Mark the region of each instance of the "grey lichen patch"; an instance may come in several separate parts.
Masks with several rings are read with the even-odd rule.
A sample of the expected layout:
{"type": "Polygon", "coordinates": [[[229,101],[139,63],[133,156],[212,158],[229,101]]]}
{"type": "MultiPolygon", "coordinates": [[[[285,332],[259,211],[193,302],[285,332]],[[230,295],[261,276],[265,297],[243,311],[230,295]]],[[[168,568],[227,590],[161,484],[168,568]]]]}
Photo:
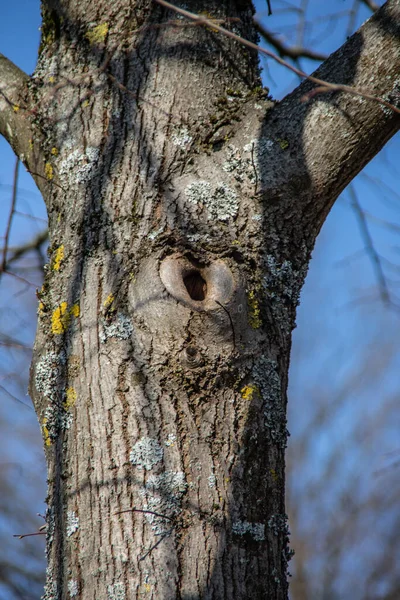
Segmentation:
{"type": "Polygon", "coordinates": [[[56,404],[50,404],[45,409],[42,422],[44,431],[45,444],[49,445],[56,440],[60,431],[64,431],[70,428],[73,419],[72,414],[63,407],[56,404]]]}
{"type": "Polygon", "coordinates": [[[66,535],[69,537],[73,535],[79,528],[79,517],[76,515],[75,511],[68,511],[67,513],[66,526],[66,535]]]}
{"type": "Polygon", "coordinates": [[[155,512],[158,514],[145,513],[145,517],[155,534],[159,535],[168,531],[171,527],[171,519],[181,511],[181,507],[182,499],[188,487],[184,473],[179,471],[167,471],[158,475],[153,475],[149,477],[145,485],[139,492],[143,499],[143,509],[155,512]],[[159,515],[166,515],[164,518],[159,515]]]}
{"type": "Polygon", "coordinates": [[[288,518],[286,514],[276,514],[271,516],[267,523],[269,529],[272,531],[273,535],[278,536],[281,532],[285,533],[285,535],[289,536],[289,530],[287,520],[288,522],[288,518]]]}
{"type": "Polygon", "coordinates": [[[42,356],[36,365],[35,380],[36,389],[51,402],[56,403],[60,395],[60,387],[66,361],[66,355],[63,350],[58,353],[51,351],[42,356]]]}
{"type": "Polygon", "coordinates": [[[66,355],[64,351],[57,352],[51,351],[42,356],[36,365],[35,380],[36,389],[48,402],[47,406],[42,414],[41,419],[42,431],[45,445],[49,447],[57,438],[61,430],[64,431],[70,427],[72,420],[72,414],[67,409],[66,399],[68,394],[64,388],[64,383],[66,359],[66,355]]]}
{"type": "Polygon", "coordinates": [[[79,184],[87,182],[90,178],[93,170],[98,163],[100,152],[99,148],[93,147],[89,147],[83,152],[77,149],[68,154],[66,158],[60,162],[59,171],[60,180],[66,185],[72,181],[73,181],[79,184]]]}
{"type": "MultiPolygon", "coordinates": [[[[284,546],[282,550],[282,555],[285,566],[285,575],[289,575],[288,570],[288,563],[292,558],[294,554],[294,550],[290,549],[289,545],[290,539],[290,533],[288,523],[288,516],[285,514],[275,514],[270,517],[267,523],[268,528],[272,533],[276,537],[282,536],[284,546]]],[[[276,576],[276,582],[280,584],[281,582],[280,578],[276,576]]]]}
{"type": "Polygon", "coordinates": [[[59,589],[57,583],[54,579],[53,569],[49,566],[46,569],[46,582],[43,595],[40,600],[60,600],[59,589]]]}
{"type": "Polygon", "coordinates": [[[46,556],[49,557],[50,548],[54,538],[55,526],[55,518],[54,511],[53,507],[47,507],[45,516],[46,526],[46,556]]]}
{"type": "Polygon", "coordinates": [[[286,260],[279,264],[272,255],[267,255],[265,259],[265,264],[268,274],[263,280],[263,287],[266,291],[270,307],[277,322],[285,334],[289,335],[294,325],[294,321],[295,309],[299,302],[301,290],[307,273],[307,263],[305,260],[305,266],[299,270],[294,269],[290,261],[286,260]]]}
{"type": "Polygon", "coordinates": [[[259,542],[265,540],[265,525],[261,523],[252,523],[245,521],[237,520],[232,525],[232,530],[233,534],[237,535],[242,536],[249,534],[254,540],[259,542]]]}
{"type": "Polygon", "coordinates": [[[232,144],[227,145],[227,159],[223,166],[223,170],[228,173],[232,173],[236,180],[240,182],[244,181],[247,170],[251,167],[251,161],[248,159],[243,159],[243,158],[238,148],[232,144]]]}
{"type": "Polygon", "coordinates": [[[203,180],[199,180],[188,185],[185,190],[185,194],[188,200],[193,204],[201,204],[206,208],[209,219],[215,219],[221,221],[226,221],[237,216],[239,205],[237,194],[225,182],[219,182],[213,187],[210,182],[203,180]]]}
{"type": "Polygon", "coordinates": [[[140,438],[133,447],[130,453],[130,461],[139,469],[150,470],[158,463],[162,461],[164,452],[157,440],[149,437],[140,438]]]}
{"type": "MultiPolygon", "coordinates": [[[[397,108],[400,108],[400,77],[393,82],[391,91],[383,96],[383,99],[397,108]]],[[[395,115],[394,111],[390,108],[382,104],[380,104],[381,109],[386,116],[389,117],[395,115]]]]}
{"type": "Polygon", "coordinates": [[[110,323],[103,319],[102,323],[103,329],[100,335],[100,340],[103,344],[110,338],[115,338],[123,340],[129,339],[131,337],[133,330],[133,325],[131,321],[128,317],[121,313],[119,313],[114,320],[110,323]]]}
{"type": "Polygon", "coordinates": [[[77,580],[71,579],[68,581],[67,588],[68,586],[68,591],[70,598],[73,598],[78,596],[79,592],[79,588],[77,580]]]}
{"type": "Polygon", "coordinates": [[[186,127],[182,127],[178,129],[172,134],[172,135],[171,139],[173,144],[176,146],[180,147],[182,149],[186,149],[189,144],[191,143],[193,138],[189,135],[188,129],[186,127]]]}
{"type": "Polygon", "coordinates": [[[107,596],[108,600],[125,600],[126,596],[125,585],[121,582],[116,582],[118,583],[111,584],[107,586],[107,596]]]}
{"type": "Polygon", "coordinates": [[[260,390],[264,405],[264,409],[265,425],[270,432],[271,438],[279,447],[285,448],[287,444],[287,438],[288,434],[286,424],[287,424],[285,408],[283,402],[281,384],[276,363],[262,354],[254,364],[253,371],[254,380],[260,390]]]}

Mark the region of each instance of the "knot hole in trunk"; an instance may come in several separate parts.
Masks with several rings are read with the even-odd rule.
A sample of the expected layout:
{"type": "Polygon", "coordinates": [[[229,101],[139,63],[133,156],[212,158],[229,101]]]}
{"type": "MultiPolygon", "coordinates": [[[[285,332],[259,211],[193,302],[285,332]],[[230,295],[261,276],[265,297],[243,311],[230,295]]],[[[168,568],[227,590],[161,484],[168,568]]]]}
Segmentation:
{"type": "Polygon", "coordinates": [[[231,300],[236,288],[236,284],[230,268],[223,260],[218,259],[211,262],[205,267],[196,261],[180,255],[166,257],[160,264],[160,278],[169,294],[178,301],[197,311],[212,311],[219,310],[218,304],[227,305],[231,300]]]}
{"type": "Polygon", "coordinates": [[[186,275],[183,279],[184,284],[187,290],[189,295],[192,300],[201,301],[205,300],[207,293],[207,285],[205,281],[198,270],[193,270],[186,275]]]}

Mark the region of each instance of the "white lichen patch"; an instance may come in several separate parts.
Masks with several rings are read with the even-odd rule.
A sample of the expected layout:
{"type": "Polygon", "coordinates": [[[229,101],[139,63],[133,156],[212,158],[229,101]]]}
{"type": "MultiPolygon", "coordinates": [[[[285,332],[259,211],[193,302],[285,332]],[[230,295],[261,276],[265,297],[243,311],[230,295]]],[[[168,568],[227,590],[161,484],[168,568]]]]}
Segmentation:
{"type": "Polygon", "coordinates": [[[99,148],[93,147],[89,147],[83,152],[78,149],[75,150],[69,154],[66,158],[61,161],[59,168],[59,175],[61,180],[66,184],[71,181],[74,181],[79,184],[83,183],[89,180],[93,170],[98,163],[100,152],[99,148]]]}
{"type": "Polygon", "coordinates": [[[211,488],[215,488],[216,484],[216,478],[215,474],[212,474],[207,478],[208,482],[208,486],[211,488]]]}
{"type": "Polygon", "coordinates": [[[155,534],[159,535],[171,529],[171,519],[180,512],[182,499],[188,487],[184,473],[179,471],[167,471],[159,475],[153,475],[149,477],[145,485],[139,492],[143,499],[143,509],[151,512],[145,513],[145,517],[155,534]]]}
{"type": "Polygon", "coordinates": [[[67,513],[66,528],[66,535],[69,537],[73,535],[79,528],[79,518],[76,514],[75,511],[68,511],[67,513]]]}
{"type": "Polygon", "coordinates": [[[121,582],[116,582],[118,583],[111,584],[107,586],[107,596],[108,600],[125,600],[126,596],[125,587],[123,583],[121,582]]]}
{"type": "Polygon", "coordinates": [[[238,520],[232,524],[232,532],[236,535],[242,536],[248,534],[256,541],[263,541],[265,538],[265,525],[261,523],[252,523],[245,521],[238,520]]]}
{"type": "Polygon", "coordinates": [[[163,449],[158,442],[158,441],[149,437],[140,438],[133,447],[130,453],[130,461],[139,469],[150,470],[163,459],[163,449]]]}
{"type": "Polygon", "coordinates": [[[237,216],[239,207],[239,203],[237,195],[225,182],[218,182],[214,187],[207,181],[201,180],[196,182],[193,182],[186,187],[185,194],[190,203],[203,205],[207,211],[209,219],[214,219],[222,221],[226,221],[237,216]]]}
{"type": "Polygon", "coordinates": [[[103,329],[100,335],[100,340],[103,344],[110,338],[115,338],[123,340],[129,339],[131,337],[133,330],[133,325],[130,319],[126,316],[121,313],[119,313],[114,320],[110,323],[104,320],[102,323],[103,329]]]}
{"type": "Polygon", "coordinates": [[[256,157],[260,157],[265,155],[265,154],[273,149],[274,145],[274,141],[270,139],[266,138],[262,138],[259,140],[253,139],[248,144],[243,147],[243,150],[248,153],[254,153],[256,157]]]}
{"type": "Polygon", "coordinates": [[[158,237],[163,231],[164,229],[164,225],[157,230],[155,230],[149,233],[147,237],[152,241],[158,237]]]}
{"type": "Polygon", "coordinates": [[[165,440],[165,445],[169,447],[174,446],[176,441],[176,435],[171,433],[168,436],[166,442],[165,440]]]}
{"type": "Polygon", "coordinates": [[[70,579],[72,580],[69,580],[67,585],[70,598],[73,598],[78,596],[79,590],[78,583],[76,580],[70,579]]]}
{"type": "Polygon", "coordinates": [[[189,134],[188,129],[185,127],[181,127],[183,128],[178,129],[173,133],[171,138],[174,145],[184,149],[192,142],[192,138],[189,134]]]}

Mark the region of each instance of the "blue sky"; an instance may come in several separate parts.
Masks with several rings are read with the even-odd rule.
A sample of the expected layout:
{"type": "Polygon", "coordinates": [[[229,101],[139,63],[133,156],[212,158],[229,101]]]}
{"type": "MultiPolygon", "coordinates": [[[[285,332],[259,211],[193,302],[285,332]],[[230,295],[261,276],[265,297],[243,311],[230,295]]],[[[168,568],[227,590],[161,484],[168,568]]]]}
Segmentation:
{"type": "MultiPolygon", "coordinates": [[[[292,446],[308,430],[307,462],[300,466],[299,477],[289,482],[289,489],[296,489],[301,498],[304,485],[323,475],[326,464],[343,442],[369,420],[376,418],[385,399],[399,394],[400,356],[396,341],[399,329],[400,311],[390,310],[380,303],[376,277],[371,260],[366,251],[346,190],[331,212],[318,240],[298,315],[298,326],[294,334],[289,397],[289,429],[292,434],[292,446]],[[329,425],[318,429],[311,425],[315,404],[337,402],[337,410],[331,410],[329,425]]],[[[369,214],[368,221],[375,248],[382,257],[392,292],[400,298],[400,231],[390,230],[385,222],[400,228],[400,201],[394,190],[399,189],[397,169],[400,143],[398,138],[391,141],[354,182],[354,188],[362,206],[369,214]]],[[[0,390],[0,418],[6,420],[10,434],[7,450],[0,449],[7,462],[13,457],[23,466],[22,490],[32,490],[31,479],[41,472],[42,480],[32,496],[32,514],[43,510],[45,480],[39,430],[34,413],[8,397],[0,390]]],[[[38,0],[20,0],[3,4],[0,10],[0,51],[30,74],[34,69],[39,41],[40,12],[38,0]]],[[[31,346],[34,337],[36,304],[33,288],[26,289],[7,276],[1,283],[0,326],[17,335],[21,342],[31,346]]],[[[400,448],[400,419],[397,413],[388,408],[387,417],[380,420],[381,435],[371,435],[368,450],[365,446],[353,447],[343,464],[343,481],[358,471],[372,472],[386,461],[386,453],[400,448]]],[[[31,177],[20,168],[18,210],[22,213],[13,222],[11,245],[22,244],[44,228],[45,208],[31,177]]],[[[343,16],[342,20],[319,22],[306,25],[306,43],[318,43],[318,49],[329,53],[341,44],[348,17],[343,16]]],[[[6,142],[0,138],[0,236],[4,232],[10,200],[15,159],[6,142]]],[[[280,97],[297,85],[297,78],[269,60],[264,66],[265,83],[274,95],[280,97]]],[[[289,3],[272,0],[275,15],[266,23],[270,28],[283,33],[289,41],[296,41],[296,15],[287,10],[289,3]]],[[[0,367],[28,374],[27,355],[18,351],[2,351],[0,346],[0,367]]],[[[318,19],[329,7],[330,12],[349,10],[350,1],[329,3],[310,2],[309,19],[318,19]]],[[[19,386],[7,381],[10,390],[24,400],[21,392],[26,381],[19,386]]],[[[310,72],[318,65],[304,60],[300,67],[310,72]]],[[[359,25],[368,13],[362,7],[355,20],[359,25]]],[[[265,11],[266,1],[256,2],[259,10],[265,11]]],[[[11,544],[16,549],[15,542],[8,538],[0,546],[11,544]]]]}

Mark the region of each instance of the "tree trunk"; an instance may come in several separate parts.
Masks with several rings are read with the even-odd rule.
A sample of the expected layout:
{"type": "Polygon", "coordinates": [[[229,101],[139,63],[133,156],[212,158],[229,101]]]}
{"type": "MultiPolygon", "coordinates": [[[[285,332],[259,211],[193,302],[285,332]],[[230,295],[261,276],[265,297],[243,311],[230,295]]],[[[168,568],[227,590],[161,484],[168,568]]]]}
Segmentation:
{"type": "MultiPolygon", "coordinates": [[[[0,125],[5,136],[5,114],[21,128],[18,113],[23,114],[25,133],[9,140],[33,173],[47,205],[50,231],[50,261],[40,295],[39,320],[30,388],[42,429],[48,464],[47,554],[49,563],[45,599],[126,600],[136,598],[242,600],[287,598],[288,531],[284,502],[284,453],[286,445],[286,392],[291,337],[299,295],[317,233],[338,193],[399,127],[398,115],[374,102],[346,94],[328,93],[302,105],[298,99],[314,85],[307,82],[275,108],[260,85],[256,53],[210,28],[194,25],[150,0],[46,1],[40,55],[32,80],[12,70],[10,96],[19,93],[18,111],[4,105],[0,125]]],[[[320,69],[319,76],[393,98],[397,91],[399,2],[391,2],[320,69]]],[[[250,1],[187,1],[188,8],[225,21],[225,27],[255,42],[250,1]]]]}

